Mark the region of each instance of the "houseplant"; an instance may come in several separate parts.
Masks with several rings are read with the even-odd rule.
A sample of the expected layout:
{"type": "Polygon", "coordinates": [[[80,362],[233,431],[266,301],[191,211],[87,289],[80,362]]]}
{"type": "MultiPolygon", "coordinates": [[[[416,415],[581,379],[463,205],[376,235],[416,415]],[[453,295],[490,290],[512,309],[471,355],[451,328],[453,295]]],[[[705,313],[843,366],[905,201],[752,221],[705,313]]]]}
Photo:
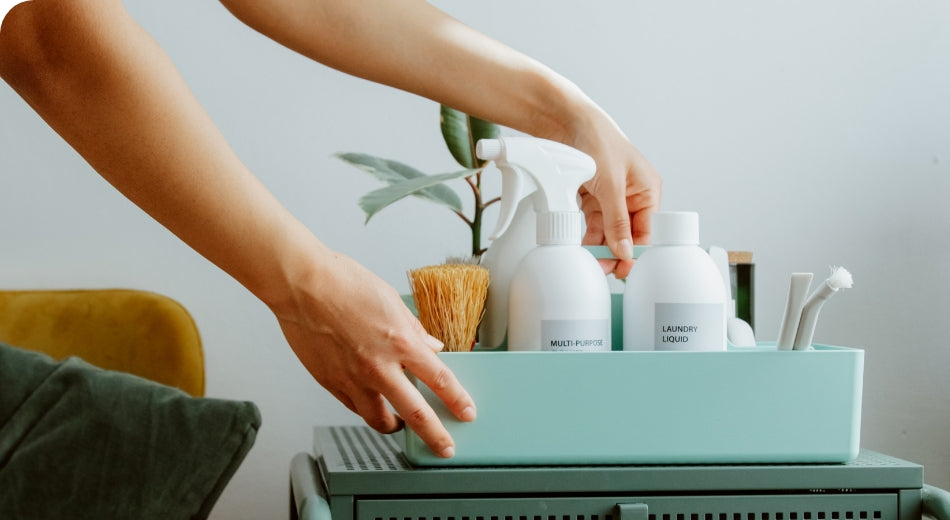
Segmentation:
{"type": "Polygon", "coordinates": [[[477,259],[485,250],[480,239],[484,210],[499,201],[500,197],[487,199],[482,191],[481,175],[486,163],[475,156],[475,145],[480,139],[495,138],[499,135],[499,125],[469,115],[444,105],[440,105],[440,120],[441,132],[448,150],[456,161],[464,169],[453,172],[430,175],[396,160],[381,158],[361,153],[343,152],[336,154],[338,158],[373,176],[388,185],[363,195],[357,202],[365,213],[367,223],[377,213],[394,202],[411,195],[446,207],[456,215],[471,229],[471,255],[477,259]],[[465,180],[470,189],[474,202],[472,216],[465,215],[459,194],[445,183],[460,178],[465,180]]]}

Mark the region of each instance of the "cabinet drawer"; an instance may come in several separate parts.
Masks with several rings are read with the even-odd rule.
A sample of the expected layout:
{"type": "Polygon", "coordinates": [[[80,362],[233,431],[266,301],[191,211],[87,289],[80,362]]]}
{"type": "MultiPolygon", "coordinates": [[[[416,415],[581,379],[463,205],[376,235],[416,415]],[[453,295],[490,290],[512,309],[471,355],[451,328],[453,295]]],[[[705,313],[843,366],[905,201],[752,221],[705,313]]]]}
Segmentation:
{"type": "Polygon", "coordinates": [[[646,508],[639,508],[643,515],[633,520],[899,520],[898,495],[890,493],[875,494],[857,493],[813,493],[815,494],[672,496],[579,496],[492,498],[425,498],[359,499],[355,505],[356,513],[355,518],[359,520],[627,520],[617,505],[623,504],[645,504],[646,508]]]}

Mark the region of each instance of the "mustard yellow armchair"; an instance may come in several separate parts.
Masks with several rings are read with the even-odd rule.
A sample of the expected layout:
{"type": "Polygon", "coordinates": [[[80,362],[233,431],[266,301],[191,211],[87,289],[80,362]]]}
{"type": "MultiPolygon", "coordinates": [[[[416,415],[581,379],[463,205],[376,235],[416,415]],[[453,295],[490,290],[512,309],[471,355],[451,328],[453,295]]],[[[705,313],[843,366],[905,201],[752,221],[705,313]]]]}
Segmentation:
{"type": "Polygon", "coordinates": [[[146,291],[123,289],[96,289],[92,290],[0,290],[0,342],[45,353],[58,360],[74,355],[101,368],[125,372],[181,389],[193,396],[203,396],[205,391],[205,370],[201,339],[193,318],[181,304],[165,296],[146,291]]]}

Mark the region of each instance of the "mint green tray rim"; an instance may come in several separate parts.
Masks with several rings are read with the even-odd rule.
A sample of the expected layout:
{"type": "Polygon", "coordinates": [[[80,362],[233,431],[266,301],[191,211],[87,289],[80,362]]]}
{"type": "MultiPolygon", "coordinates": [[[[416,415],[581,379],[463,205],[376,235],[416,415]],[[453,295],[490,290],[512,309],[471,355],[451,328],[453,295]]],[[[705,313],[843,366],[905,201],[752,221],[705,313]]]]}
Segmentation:
{"type": "Polygon", "coordinates": [[[808,351],[776,351],[773,344],[751,348],[732,348],[725,352],[474,352],[438,354],[477,402],[478,418],[472,423],[459,422],[424,384],[416,383],[456,442],[456,456],[450,459],[437,458],[410,429],[404,437],[406,458],[416,466],[473,466],[579,464],[808,463],[844,463],[858,456],[864,357],[861,349],[822,345],[808,351]]]}

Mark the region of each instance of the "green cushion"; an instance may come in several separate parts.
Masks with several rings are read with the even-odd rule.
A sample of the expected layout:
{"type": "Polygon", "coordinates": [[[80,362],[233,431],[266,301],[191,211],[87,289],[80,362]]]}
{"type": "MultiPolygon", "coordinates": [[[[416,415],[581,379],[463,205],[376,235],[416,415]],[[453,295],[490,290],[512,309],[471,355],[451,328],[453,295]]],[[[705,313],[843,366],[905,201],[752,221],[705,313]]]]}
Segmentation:
{"type": "Polygon", "coordinates": [[[0,344],[0,518],[85,518],[94,519],[123,518],[148,519],[206,518],[218,497],[253,444],[262,420],[254,403],[190,397],[183,391],[128,374],[97,368],[75,357],[58,362],[45,355],[0,344]]]}

